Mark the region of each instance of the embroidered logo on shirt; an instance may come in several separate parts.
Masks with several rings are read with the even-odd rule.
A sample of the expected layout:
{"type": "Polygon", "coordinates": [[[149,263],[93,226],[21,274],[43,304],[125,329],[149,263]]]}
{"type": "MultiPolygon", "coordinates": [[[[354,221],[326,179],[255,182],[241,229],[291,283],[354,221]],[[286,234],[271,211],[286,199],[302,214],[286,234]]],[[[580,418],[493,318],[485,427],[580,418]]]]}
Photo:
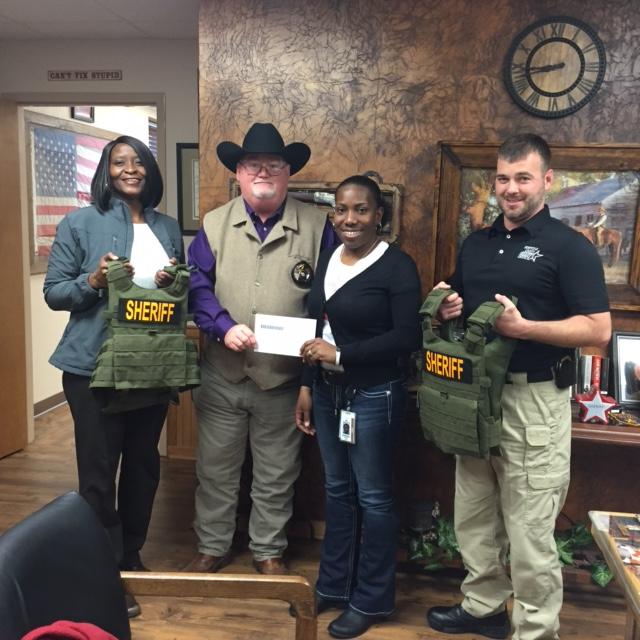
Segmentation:
{"type": "Polygon", "coordinates": [[[520,259],[535,262],[539,258],[544,256],[537,247],[529,246],[525,246],[523,250],[519,254],[516,258],[520,259]]]}

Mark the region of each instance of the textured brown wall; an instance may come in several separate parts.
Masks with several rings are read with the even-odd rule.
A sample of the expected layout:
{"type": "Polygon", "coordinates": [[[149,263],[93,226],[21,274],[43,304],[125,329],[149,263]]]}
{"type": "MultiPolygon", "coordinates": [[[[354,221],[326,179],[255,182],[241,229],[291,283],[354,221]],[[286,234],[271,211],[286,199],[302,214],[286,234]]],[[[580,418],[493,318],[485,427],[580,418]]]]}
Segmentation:
{"type": "MultiPolygon", "coordinates": [[[[313,149],[310,164],[298,175],[300,179],[338,181],[349,175],[373,168],[387,181],[406,185],[399,244],[418,262],[425,292],[433,283],[432,218],[436,145],[438,141],[498,142],[511,133],[532,130],[556,144],[584,142],[640,142],[640,14],[637,0],[445,0],[200,0],[200,89],[201,208],[206,211],[228,200],[228,173],[217,160],[214,147],[222,140],[240,142],[251,122],[274,121],[287,141],[301,140],[313,149]],[[546,120],[527,115],[510,100],[501,78],[501,64],[512,38],[532,21],[555,14],[582,18],[597,30],[607,49],[607,74],[598,95],[578,113],[558,120],[546,120]]],[[[422,443],[414,423],[401,450],[400,480],[403,502],[434,495],[451,506],[452,463],[422,443]]],[[[616,459],[630,462],[638,450],[607,448],[595,476],[589,475],[595,446],[581,445],[585,455],[575,458],[576,491],[588,486],[578,478],[610,479],[617,477],[616,459]]],[[[585,517],[587,507],[634,508],[632,494],[626,498],[608,483],[600,499],[594,487],[567,504],[571,517],[585,517]]],[[[315,454],[307,450],[307,473],[301,479],[308,497],[305,503],[312,518],[321,510],[315,454]]],[[[618,324],[626,329],[639,326],[632,313],[623,316],[618,324]]]]}
{"type": "Polygon", "coordinates": [[[371,169],[377,170],[385,180],[406,185],[400,244],[419,264],[425,291],[433,284],[432,225],[434,167],[437,141],[495,142],[516,131],[534,130],[554,143],[599,142],[640,142],[640,14],[637,0],[564,0],[421,0],[201,0],[200,25],[200,83],[201,205],[205,211],[227,200],[229,174],[216,159],[215,146],[224,139],[239,142],[253,121],[275,122],[286,141],[305,140],[313,150],[310,164],[298,175],[300,179],[338,181],[349,175],[371,169]],[[550,15],[570,15],[585,20],[597,30],[606,47],[608,66],[603,86],[596,97],[578,113],[555,121],[529,116],[511,101],[501,79],[501,64],[512,38],[532,21],[550,15]]]}

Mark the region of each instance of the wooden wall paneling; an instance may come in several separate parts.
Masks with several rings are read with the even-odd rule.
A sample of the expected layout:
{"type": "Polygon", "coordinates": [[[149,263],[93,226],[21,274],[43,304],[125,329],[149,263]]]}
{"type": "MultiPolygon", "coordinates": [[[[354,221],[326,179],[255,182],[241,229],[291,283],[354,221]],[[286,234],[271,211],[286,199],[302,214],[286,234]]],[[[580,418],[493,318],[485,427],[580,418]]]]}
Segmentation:
{"type": "MultiPolygon", "coordinates": [[[[167,416],[167,455],[169,458],[194,460],[197,443],[197,418],[195,409],[192,399],[192,390],[181,392],[179,398],[179,404],[171,404],[167,416]]],[[[198,329],[194,326],[187,326],[186,337],[198,346],[200,338],[198,329]]]]}
{"type": "Polygon", "coordinates": [[[0,335],[0,415],[2,419],[0,429],[0,458],[25,447],[27,443],[27,388],[26,319],[22,227],[18,109],[15,103],[0,100],[0,175],[0,210],[2,214],[2,232],[0,236],[0,255],[5,266],[4,283],[4,295],[0,296],[0,316],[3,320],[0,335]]]}
{"type": "Polygon", "coordinates": [[[197,443],[197,421],[195,409],[193,404],[191,391],[180,392],[179,401],[179,405],[171,404],[167,416],[167,454],[168,458],[194,460],[197,443]]]}

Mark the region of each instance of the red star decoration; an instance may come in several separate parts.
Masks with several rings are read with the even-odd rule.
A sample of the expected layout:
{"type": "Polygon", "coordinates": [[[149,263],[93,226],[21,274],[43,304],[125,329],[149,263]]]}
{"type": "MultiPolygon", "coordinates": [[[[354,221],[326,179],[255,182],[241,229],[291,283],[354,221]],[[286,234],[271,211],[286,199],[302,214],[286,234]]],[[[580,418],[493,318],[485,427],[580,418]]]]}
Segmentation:
{"type": "Polygon", "coordinates": [[[582,422],[595,422],[609,425],[608,414],[617,404],[613,398],[602,394],[599,388],[593,387],[588,393],[578,394],[574,397],[580,407],[579,412],[579,420],[582,422]]]}

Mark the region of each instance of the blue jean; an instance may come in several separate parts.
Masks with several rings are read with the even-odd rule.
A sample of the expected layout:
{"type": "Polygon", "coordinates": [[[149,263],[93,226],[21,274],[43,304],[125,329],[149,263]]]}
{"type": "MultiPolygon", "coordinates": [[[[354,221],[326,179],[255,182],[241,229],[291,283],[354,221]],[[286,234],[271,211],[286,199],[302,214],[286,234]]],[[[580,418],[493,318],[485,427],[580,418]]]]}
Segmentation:
{"type": "Polygon", "coordinates": [[[357,391],[349,407],[356,415],[356,444],[342,443],[338,438],[339,412],[334,409],[330,386],[321,381],[314,383],[313,396],[314,421],[324,467],[326,496],[326,527],[316,588],[319,595],[329,600],[347,602],[355,610],[367,615],[388,615],[394,610],[397,525],[392,486],[394,442],[404,419],[407,391],[404,381],[399,380],[357,391]]]}

